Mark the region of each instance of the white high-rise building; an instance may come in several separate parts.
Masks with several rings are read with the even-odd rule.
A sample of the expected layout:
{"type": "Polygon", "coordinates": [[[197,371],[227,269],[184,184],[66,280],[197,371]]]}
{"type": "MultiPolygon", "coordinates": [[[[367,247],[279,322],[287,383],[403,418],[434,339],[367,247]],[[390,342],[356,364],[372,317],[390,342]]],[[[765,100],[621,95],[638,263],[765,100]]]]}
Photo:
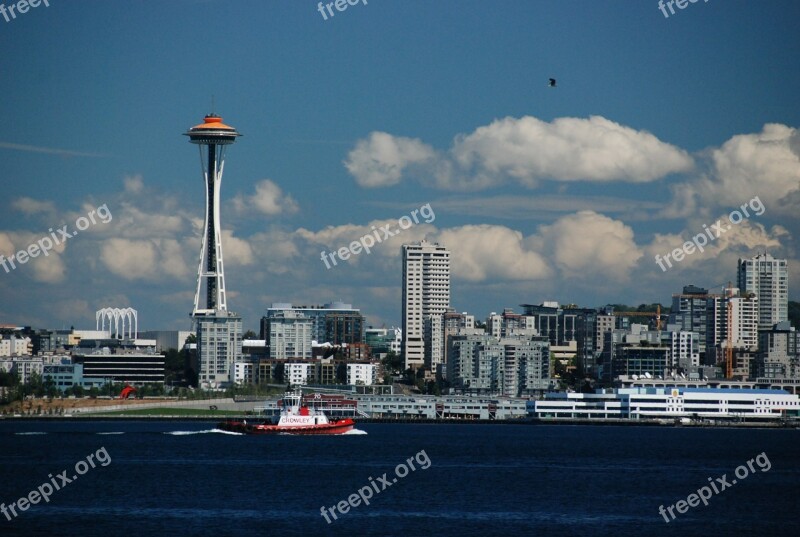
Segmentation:
{"type": "Polygon", "coordinates": [[[195,324],[197,331],[197,354],[199,361],[199,386],[203,388],[219,388],[227,386],[232,382],[231,375],[233,364],[237,362],[242,353],[242,320],[240,316],[227,312],[221,312],[217,315],[205,315],[195,317],[195,324]]]}
{"type": "Polygon", "coordinates": [[[739,259],[737,275],[738,287],[745,293],[752,293],[756,295],[759,304],[758,319],[758,327],[761,331],[770,329],[777,323],[788,320],[788,267],[786,259],[777,259],[765,252],[750,259],[739,259]]]}
{"type": "Polygon", "coordinates": [[[724,347],[730,339],[731,347],[740,348],[755,349],[758,344],[758,323],[759,301],[757,297],[749,293],[744,296],[739,295],[739,288],[726,288],[724,296],[708,296],[708,310],[709,324],[707,334],[707,350],[711,347],[720,346],[724,347]]]}
{"type": "Polygon", "coordinates": [[[312,359],[312,341],[313,321],[300,312],[295,310],[288,309],[276,312],[270,317],[268,331],[266,335],[266,343],[269,348],[269,357],[273,359],[312,359]]]}
{"type": "Polygon", "coordinates": [[[667,325],[667,331],[661,333],[662,343],[670,348],[671,365],[673,369],[679,368],[684,370],[688,370],[693,367],[698,367],[700,364],[699,347],[700,336],[697,332],[681,330],[679,325],[667,325]]]}
{"type": "MultiPolygon", "coordinates": [[[[406,244],[402,245],[403,265],[402,313],[403,354],[406,367],[418,368],[431,363],[431,357],[425,355],[424,321],[428,316],[445,314],[450,304],[450,252],[443,246],[423,240],[417,244],[406,244]]],[[[443,341],[435,345],[429,345],[429,348],[443,349],[443,341]]]]}

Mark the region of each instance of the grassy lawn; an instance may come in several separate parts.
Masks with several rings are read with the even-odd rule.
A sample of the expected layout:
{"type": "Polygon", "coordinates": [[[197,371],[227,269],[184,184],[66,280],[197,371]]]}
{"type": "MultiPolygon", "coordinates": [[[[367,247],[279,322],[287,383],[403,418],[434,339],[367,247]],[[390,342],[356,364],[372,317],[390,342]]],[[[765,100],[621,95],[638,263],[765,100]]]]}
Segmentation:
{"type": "Polygon", "coordinates": [[[220,416],[218,417],[233,416],[241,416],[245,415],[245,411],[236,411],[212,410],[200,408],[196,409],[178,408],[153,408],[149,409],[136,409],[117,411],[98,413],[92,413],[92,415],[125,416],[220,416]]]}

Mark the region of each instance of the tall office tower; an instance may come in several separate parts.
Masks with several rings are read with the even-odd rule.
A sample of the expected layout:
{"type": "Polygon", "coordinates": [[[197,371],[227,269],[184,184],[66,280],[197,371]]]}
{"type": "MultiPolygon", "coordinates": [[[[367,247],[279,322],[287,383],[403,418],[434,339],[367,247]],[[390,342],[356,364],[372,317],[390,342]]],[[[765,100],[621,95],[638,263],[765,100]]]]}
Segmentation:
{"type": "Polygon", "coordinates": [[[711,354],[709,362],[705,362],[706,349],[707,311],[708,293],[707,289],[697,287],[693,285],[683,287],[682,293],[672,295],[672,306],[667,324],[675,324],[680,326],[680,331],[695,332],[699,335],[698,340],[698,346],[695,350],[699,353],[700,363],[713,366],[715,357],[711,354]]]}
{"type": "MultiPolygon", "coordinates": [[[[402,245],[403,269],[402,315],[403,352],[405,367],[419,368],[426,365],[431,367],[431,356],[425,356],[424,322],[426,318],[432,315],[443,315],[450,305],[450,252],[444,246],[424,240],[417,244],[406,244],[402,245]]],[[[440,342],[431,348],[442,349],[444,344],[440,342]]],[[[436,330],[437,337],[443,337],[443,331],[436,330]]]]}
{"type": "Polygon", "coordinates": [[[595,355],[595,361],[599,360],[604,348],[605,340],[608,334],[615,329],[615,322],[616,316],[605,310],[599,310],[596,319],[596,333],[595,338],[596,342],[595,355]]]}
{"type": "Polygon", "coordinates": [[[425,367],[438,374],[444,375],[445,351],[444,314],[432,314],[423,317],[423,329],[424,355],[425,367]]]}
{"type": "Polygon", "coordinates": [[[597,361],[599,355],[599,351],[603,348],[598,346],[598,320],[601,316],[596,309],[584,308],[573,308],[565,311],[575,314],[576,324],[575,338],[577,341],[577,365],[580,366],[584,376],[596,377],[597,361]]]}
{"type": "Polygon", "coordinates": [[[349,313],[330,312],[324,316],[325,326],[325,337],[324,341],[336,345],[356,345],[364,343],[364,318],[359,312],[349,313]]]}
{"type": "Polygon", "coordinates": [[[194,305],[192,316],[197,332],[197,352],[199,360],[199,382],[201,387],[216,388],[230,384],[235,361],[241,356],[242,317],[227,311],[220,224],[220,189],[224,167],[224,155],[226,146],[232,144],[240,134],[232,127],[223,124],[221,117],[211,114],[204,117],[204,123],[191,128],[184,135],[189,137],[191,143],[198,145],[204,177],[206,200],[204,226],[194,305]],[[200,299],[202,286],[205,285],[205,300],[202,305],[200,299]]]}
{"type": "Polygon", "coordinates": [[[760,330],[769,330],[777,323],[788,320],[788,268],[786,259],[776,259],[765,252],[750,259],[738,259],[737,286],[745,293],[752,293],[757,296],[759,304],[758,326],[760,330]]]}

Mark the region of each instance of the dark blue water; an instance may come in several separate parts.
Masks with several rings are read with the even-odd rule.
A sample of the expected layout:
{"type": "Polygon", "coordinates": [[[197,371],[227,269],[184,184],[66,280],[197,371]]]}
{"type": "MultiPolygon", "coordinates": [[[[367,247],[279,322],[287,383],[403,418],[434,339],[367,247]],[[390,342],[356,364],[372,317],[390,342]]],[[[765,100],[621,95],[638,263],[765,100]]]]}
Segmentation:
{"type": "Polygon", "coordinates": [[[566,426],[361,424],[364,434],[330,437],[274,436],[240,436],[218,433],[181,434],[213,429],[213,424],[194,422],[24,422],[0,421],[0,501],[7,505],[54,477],[66,469],[71,480],[77,462],[92,454],[108,466],[79,467],[85,474],[9,521],[0,513],[0,536],[109,536],[113,535],[172,536],[504,536],[508,535],[617,536],[679,535],[683,536],[799,534],[800,430],[773,430],[566,426]],[[734,479],[734,469],[763,452],[771,467],[767,472],[754,462],[755,472],[696,507],[667,524],[658,512],[659,505],[670,506],[708,484],[708,477],[734,479]],[[374,482],[385,472],[390,483],[396,476],[395,467],[416,454],[415,469],[363,503],[327,523],[319,508],[333,506],[374,482]]]}

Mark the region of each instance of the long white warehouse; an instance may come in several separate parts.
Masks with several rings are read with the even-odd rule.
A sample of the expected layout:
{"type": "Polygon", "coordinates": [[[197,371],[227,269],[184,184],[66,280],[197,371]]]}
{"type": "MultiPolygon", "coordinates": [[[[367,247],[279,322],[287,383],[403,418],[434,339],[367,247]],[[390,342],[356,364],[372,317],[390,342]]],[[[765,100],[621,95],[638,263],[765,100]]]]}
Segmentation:
{"type": "Polygon", "coordinates": [[[777,419],[791,417],[800,417],[800,396],[779,390],[755,389],[709,389],[672,387],[668,388],[626,388],[600,391],[596,393],[548,393],[543,400],[527,402],[529,416],[539,418],[668,418],[731,419],[777,419]]]}

